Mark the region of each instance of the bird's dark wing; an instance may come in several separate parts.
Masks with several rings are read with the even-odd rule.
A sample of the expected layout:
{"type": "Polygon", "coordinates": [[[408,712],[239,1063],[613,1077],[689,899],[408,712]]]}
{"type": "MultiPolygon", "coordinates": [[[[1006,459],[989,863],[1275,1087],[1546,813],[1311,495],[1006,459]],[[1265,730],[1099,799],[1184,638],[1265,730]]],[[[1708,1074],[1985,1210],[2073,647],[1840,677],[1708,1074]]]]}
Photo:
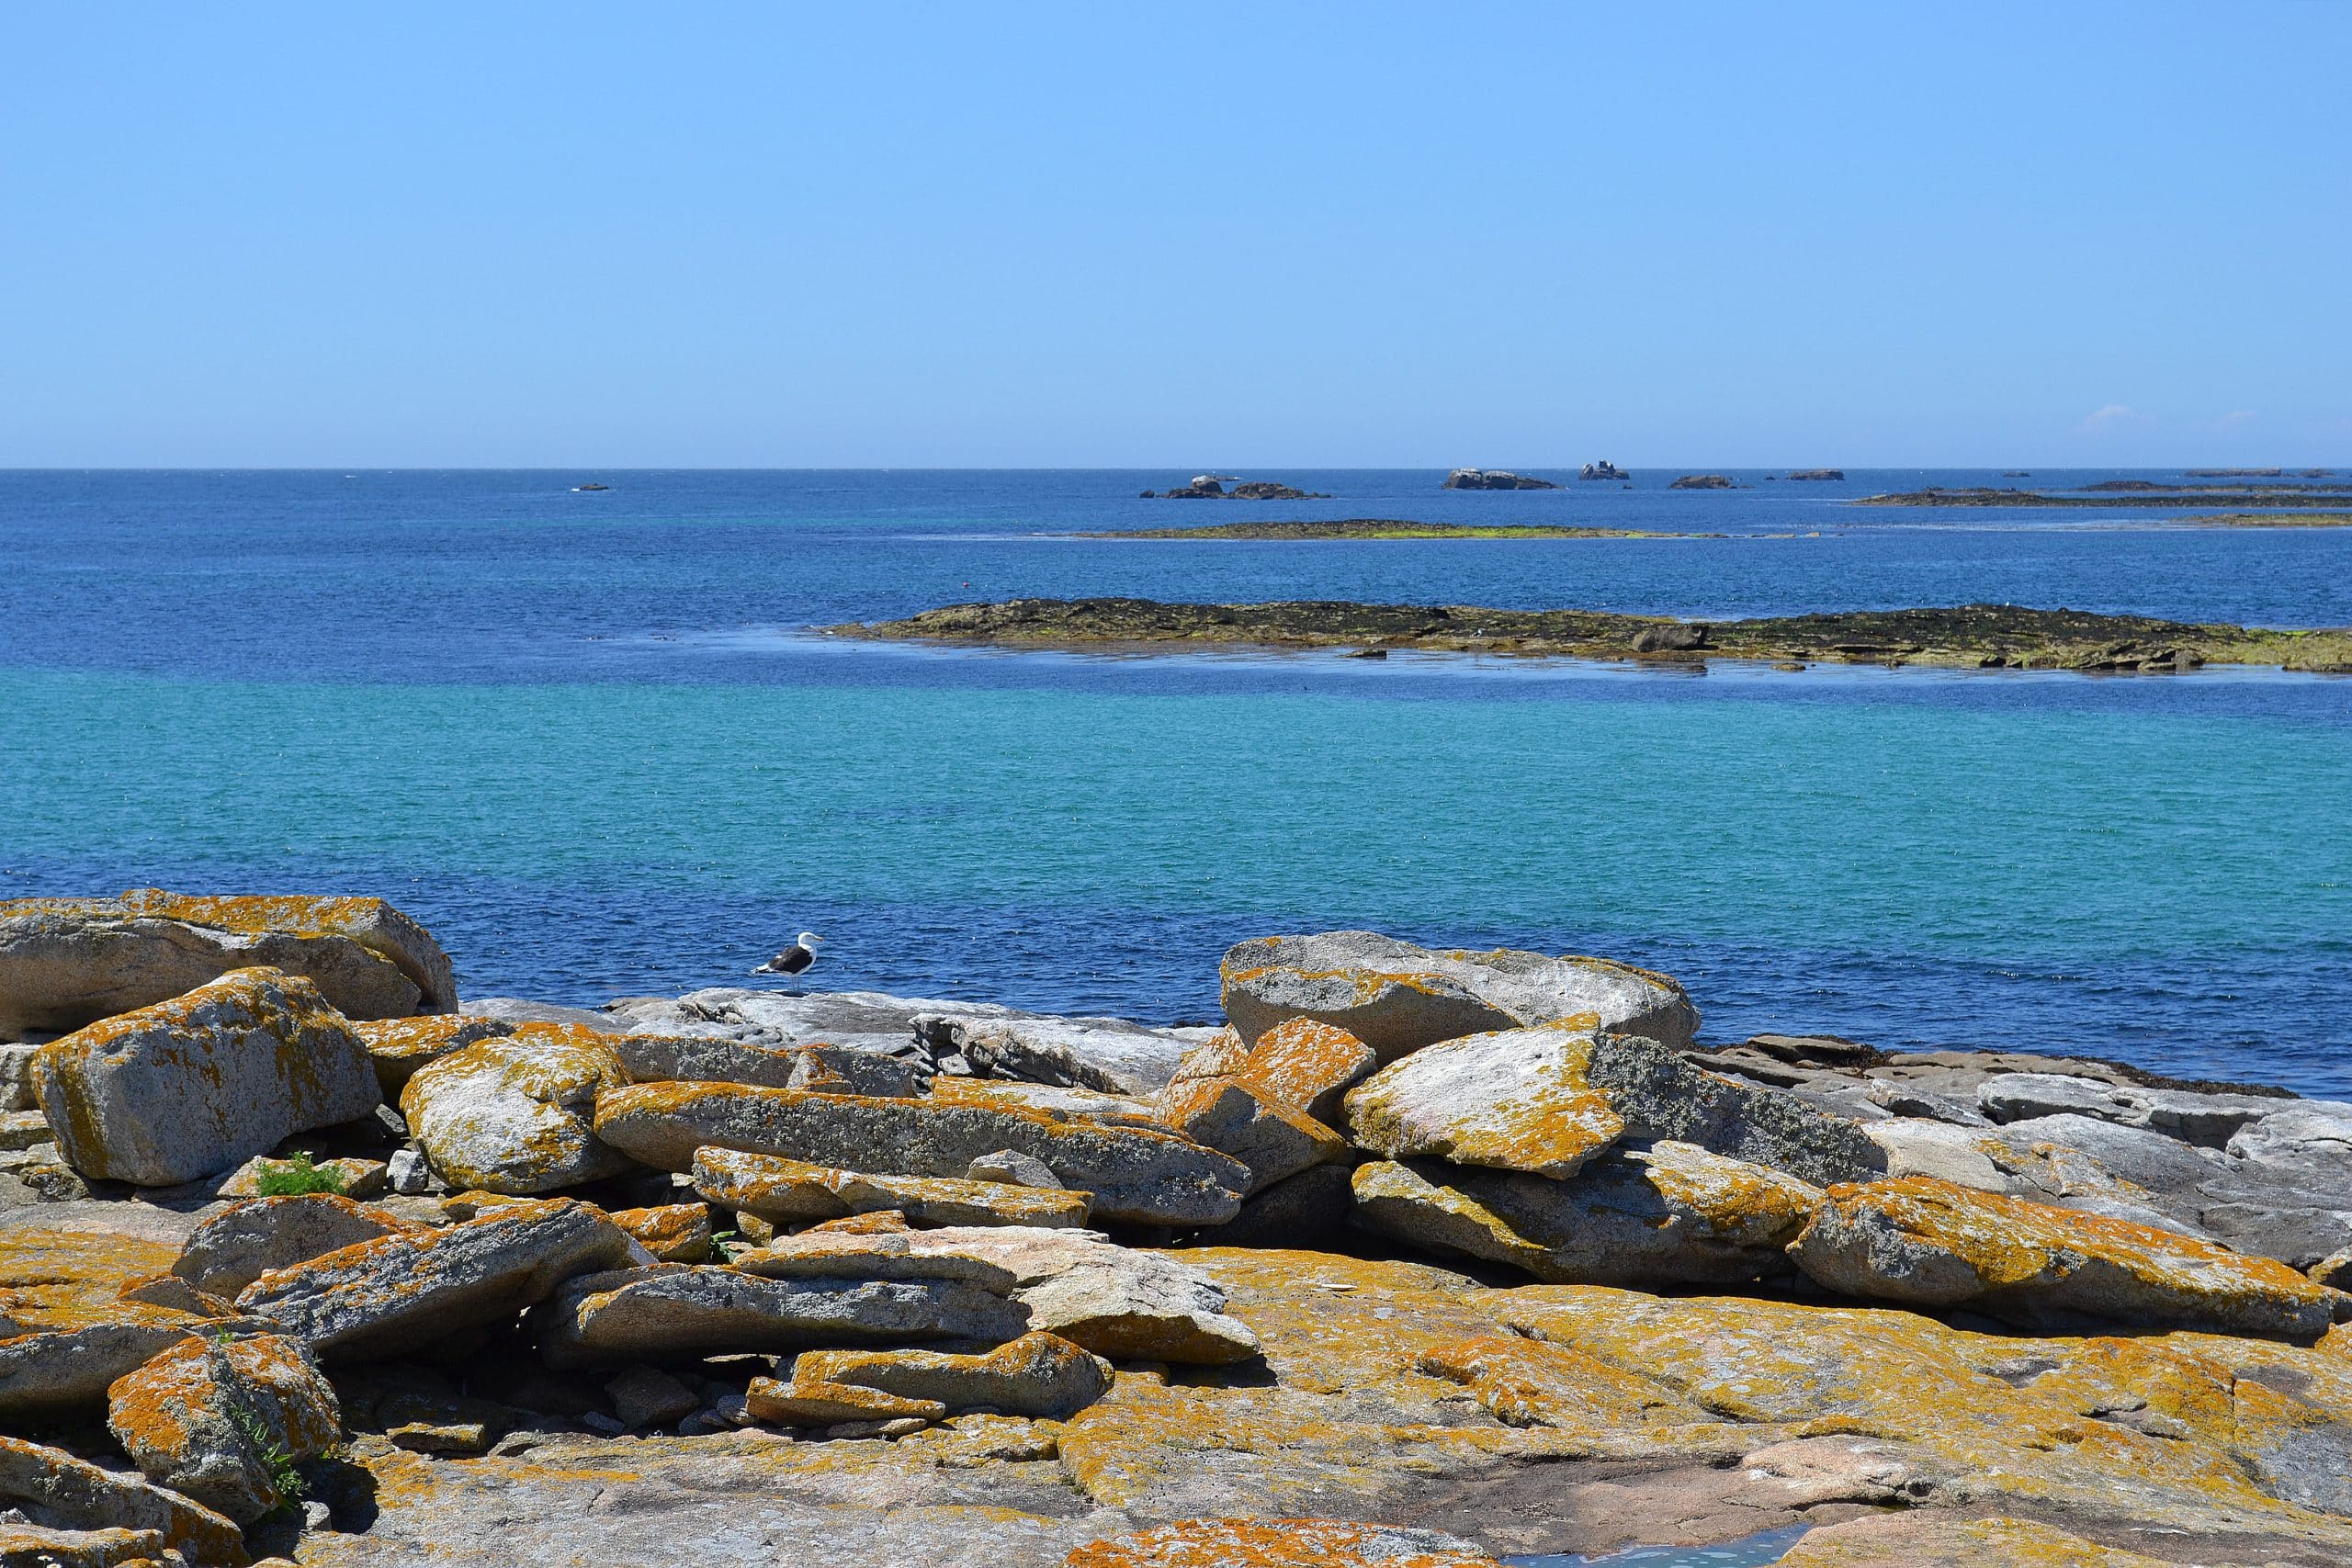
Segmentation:
{"type": "Polygon", "coordinates": [[[814,953],[807,948],[796,945],[777,956],[771,964],[775,971],[788,976],[800,974],[813,963],[814,953]]]}

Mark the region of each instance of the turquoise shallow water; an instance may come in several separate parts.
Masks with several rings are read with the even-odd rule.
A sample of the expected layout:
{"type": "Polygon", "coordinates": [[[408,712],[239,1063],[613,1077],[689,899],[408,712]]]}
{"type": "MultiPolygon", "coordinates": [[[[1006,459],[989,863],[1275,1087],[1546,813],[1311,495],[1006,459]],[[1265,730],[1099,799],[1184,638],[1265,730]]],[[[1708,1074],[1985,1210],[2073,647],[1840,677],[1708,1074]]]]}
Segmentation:
{"type": "MultiPolygon", "coordinates": [[[[1707,676],[1521,661],[946,654],[812,638],[808,626],[970,598],[1068,593],[1580,605],[1693,616],[1992,601],[2285,625],[2352,625],[2352,530],[2196,530],[2122,497],[2083,513],[1886,509],[1849,504],[1877,491],[2007,482],[1983,471],[1855,473],[1828,485],[1736,474],[1745,490],[1674,492],[1664,472],[1548,492],[1445,492],[1436,470],[1271,474],[1332,495],[1273,513],[1720,531],[1724,538],[1217,546],[1066,536],[1256,515],[1260,507],[1138,499],[1188,474],[613,472],[607,492],[551,473],[0,473],[0,897],[125,887],[383,892],[429,923],[456,956],[464,989],[585,1000],[733,982],[804,925],[834,939],[811,982],[1194,1021],[1215,1016],[1216,956],[1243,936],[1361,923],[1430,942],[1609,953],[1681,976],[1719,1040],[1767,1028],[1835,1031],[1892,1045],[1973,1043],[2109,1055],[2175,1070],[2352,1094],[2352,680],[2225,671],[2147,679],[1718,666],[1707,676]]],[[[2129,475],[2083,472],[2036,478],[2064,489],[2129,475]]]]}
{"type": "Polygon", "coordinates": [[[1553,668],[1363,671],[1333,660],[1204,661],[1182,682],[1159,664],[1090,664],[1089,682],[986,683],[1031,661],[837,648],[824,656],[871,673],[954,664],[964,678],[742,685],[253,683],[0,669],[0,788],[13,804],[0,886],[105,886],[139,873],[184,884],[379,887],[435,924],[471,992],[526,989],[583,999],[738,980],[777,934],[808,922],[835,940],[827,984],[916,988],[1167,1018],[1208,1016],[1221,946],[1265,929],[1363,922],[1430,938],[1602,950],[1681,974],[1720,1037],[1768,1027],[1835,1029],[1893,1043],[1969,1042],[2120,1055],[2188,1072],[2277,1077],[2341,1091],[2352,949],[2352,728],[2328,716],[2051,702],[2078,679],[2027,678],[1991,705],[1967,678],[1922,676],[1850,701],[1797,677],[1690,679],[1553,668]]]}

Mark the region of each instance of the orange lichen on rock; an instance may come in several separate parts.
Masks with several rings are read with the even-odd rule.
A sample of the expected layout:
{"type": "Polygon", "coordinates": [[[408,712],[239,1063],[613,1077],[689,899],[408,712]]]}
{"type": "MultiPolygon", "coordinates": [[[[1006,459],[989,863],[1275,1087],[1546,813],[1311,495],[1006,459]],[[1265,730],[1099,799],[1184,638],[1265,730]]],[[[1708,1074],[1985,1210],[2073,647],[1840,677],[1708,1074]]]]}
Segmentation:
{"type": "Polygon", "coordinates": [[[1913,1176],[1869,1183],[1836,1185],[1790,1253],[1815,1281],[1849,1294],[1933,1304],[1970,1303],[1994,1314],[2032,1322],[2101,1317],[2139,1325],[2194,1327],[2317,1338],[2346,1298],[2281,1263],[2151,1226],[1979,1190],[1929,1177],[1913,1176]]]}
{"type": "Polygon", "coordinates": [[[1370,1046],[1342,1027],[1303,1017],[1276,1025],[1261,1035],[1232,1073],[1323,1122],[1336,1121],[1341,1094],[1377,1068],[1378,1057],[1370,1046]]]}
{"type": "Polygon", "coordinates": [[[1381,1070],[1346,1093],[1344,1104],[1351,1136],[1361,1146],[1397,1158],[1423,1156],[1556,1178],[1570,1176],[1623,1133],[1624,1123],[1605,1094],[1586,1080],[1596,1034],[1582,1020],[1468,1036],[1427,1046],[1381,1070]]]}
{"type": "Polygon", "coordinates": [[[1192,1520],[1078,1548],[1068,1555],[1065,1568],[1500,1568],[1495,1560],[1464,1542],[1426,1532],[1383,1526],[1326,1520],[1229,1518],[1192,1520]]]}
{"type": "Polygon", "coordinates": [[[699,1263],[707,1260],[712,1251],[713,1233],[708,1207],[700,1203],[684,1203],[607,1212],[609,1219],[645,1247],[660,1262],[699,1263]]]}
{"type": "Polygon", "coordinates": [[[2056,1527],[2030,1520],[2004,1517],[1963,1519],[1922,1513],[1900,1513],[1882,1517],[1868,1517],[1811,1530],[1778,1560],[1779,1568],[2172,1568],[2172,1561],[2102,1545],[2056,1527]]]}

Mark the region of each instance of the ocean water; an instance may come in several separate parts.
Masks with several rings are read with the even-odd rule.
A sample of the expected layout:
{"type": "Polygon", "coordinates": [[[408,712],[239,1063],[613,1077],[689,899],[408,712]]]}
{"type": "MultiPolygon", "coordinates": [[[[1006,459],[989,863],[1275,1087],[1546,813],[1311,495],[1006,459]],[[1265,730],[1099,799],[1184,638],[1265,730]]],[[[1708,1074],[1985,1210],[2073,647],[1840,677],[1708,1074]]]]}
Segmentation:
{"type": "Polygon", "coordinates": [[[808,629],[966,599],[1080,593],[1556,604],[1710,616],[1991,600],[2278,625],[2352,625],[2352,530],[2184,530],[2176,513],[1882,512],[1840,505],[1852,495],[1996,476],[1850,471],[1846,485],[1766,482],[1735,492],[1667,492],[1662,475],[1550,492],[1443,493],[1437,472],[1267,474],[1335,494],[1317,503],[1139,502],[1185,473],[605,473],[601,494],[548,473],[0,473],[0,897],[128,886],[380,892],[427,922],[457,958],[462,990],[587,1001],[732,983],[802,926],[832,939],[810,982],[1184,1021],[1214,1017],[1217,954],[1253,933],[1362,924],[1427,941],[1600,952],[1672,971],[1693,989],[1711,1037],[1822,1029],[1895,1046],[1973,1043],[2116,1056],[2165,1070],[2352,1092],[2352,680],[2231,671],[2154,678],[1717,666],[1706,675],[1565,662],[1238,654],[1145,659],[923,649],[842,642],[808,629]],[[1708,530],[1724,539],[1261,545],[1064,539],[1053,534],[1266,516],[1372,516],[1708,530]]]}

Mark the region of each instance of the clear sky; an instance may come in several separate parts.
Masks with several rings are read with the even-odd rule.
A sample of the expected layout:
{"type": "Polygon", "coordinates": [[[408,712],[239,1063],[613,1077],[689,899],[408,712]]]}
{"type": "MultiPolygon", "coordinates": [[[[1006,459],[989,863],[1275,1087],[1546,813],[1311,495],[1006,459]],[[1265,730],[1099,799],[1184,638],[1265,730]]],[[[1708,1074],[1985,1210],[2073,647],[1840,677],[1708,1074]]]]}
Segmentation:
{"type": "Polygon", "coordinates": [[[1557,466],[1604,455],[1626,465],[2352,463],[2352,6],[2337,0],[1743,4],[766,5],[82,5],[25,1],[0,13],[0,466],[1557,466]]]}

